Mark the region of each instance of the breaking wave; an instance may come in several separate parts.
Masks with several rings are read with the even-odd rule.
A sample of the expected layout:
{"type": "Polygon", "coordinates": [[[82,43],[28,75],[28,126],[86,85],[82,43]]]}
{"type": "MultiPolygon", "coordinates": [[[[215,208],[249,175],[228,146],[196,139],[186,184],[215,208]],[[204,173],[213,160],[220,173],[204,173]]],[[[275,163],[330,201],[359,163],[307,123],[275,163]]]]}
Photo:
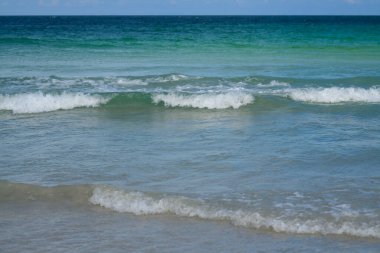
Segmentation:
{"type": "Polygon", "coordinates": [[[43,94],[41,91],[36,93],[30,93],[10,95],[0,95],[0,110],[8,110],[14,113],[36,113],[53,111],[60,110],[66,110],[75,108],[80,107],[96,107],[107,102],[110,98],[102,97],[98,95],[92,95],[80,93],[73,93],[51,94],[43,94]]]}
{"type": "Polygon", "coordinates": [[[289,90],[289,97],[294,100],[299,101],[315,103],[330,103],[355,102],[376,103],[380,103],[380,89],[373,87],[368,89],[351,87],[347,88],[335,87],[328,88],[315,88],[293,89],[289,90]]]}
{"type": "Polygon", "coordinates": [[[278,90],[266,91],[256,91],[247,89],[243,90],[212,91],[204,92],[183,92],[149,91],[141,90],[137,91],[117,92],[81,93],[68,92],[54,93],[46,93],[40,92],[0,95],[0,110],[5,110],[13,112],[14,114],[25,113],[39,113],[60,110],[66,110],[84,107],[99,107],[105,104],[107,109],[124,107],[125,110],[132,110],[139,106],[143,107],[158,106],[200,109],[237,109],[255,102],[258,106],[265,105],[269,109],[271,104],[276,105],[286,105],[289,101],[287,98],[297,101],[318,104],[318,103],[327,104],[358,103],[366,104],[375,103],[380,103],[380,88],[374,87],[366,89],[362,88],[348,88],[333,87],[329,88],[290,88],[278,90]]]}
{"type": "Polygon", "coordinates": [[[285,214],[274,215],[270,210],[266,211],[259,211],[251,208],[237,209],[233,209],[229,204],[225,205],[221,202],[211,202],[207,200],[189,198],[184,196],[179,196],[156,193],[147,193],[135,191],[126,191],[108,186],[82,185],[62,185],[53,187],[49,187],[18,183],[13,183],[6,181],[0,181],[0,202],[5,201],[26,201],[71,202],[77,205],[97,205],[110,210],[123,213],[125,212],[137,215],[149,215],[170,214],[182,217],[194,218],[198,218],[206,220],[225,221],[229,222],[233,225],[256,229],[270,230],[276,232],[300,234],[344,235],[369,238],[380,238],[380,224],[376,218],[369,220],[362,220],[363,217],[341,214],[343,217],[327,217],[323,215],[307,218],[300,216],[289,216],[285,214]]]}
{"type": "Polygon", "coordinates": [[[91,203],[119,212],[126,212],[138,215],[161,214],[168,213],[183,217],[194,217],[211,220],[223,220],[228,221],[235,225],[258,229],[268,229],[276,232],[280,232],[300,234],[321,234],[344,235],[363,237],[373,237],[380,238],[380,224],[375,224],[361,223],[353,221],[331,221],[321,218],[305,220],[294,218],[264,216],[258,212],[250,211],[225,209],[211,206],[200,200],[191,199],[180,196],[155,196],[140,192],[127,192],[107,187],[96,187],[90,199],[91,203]]]}
{"type": "Polygon", "coordinates": [[[211,94],[203,94],[183,95],[174,93],[164,94],[156,94],[152,96],[153,102],[157,104],[163,102],[165,106],[170,107],[186,107],[206,109],[225,109],[230,108],[237,109],[245,105],[252,103],[254,99],[253,95],[247,93],[239,92],[227,92],[229,93],[211,94]]]}

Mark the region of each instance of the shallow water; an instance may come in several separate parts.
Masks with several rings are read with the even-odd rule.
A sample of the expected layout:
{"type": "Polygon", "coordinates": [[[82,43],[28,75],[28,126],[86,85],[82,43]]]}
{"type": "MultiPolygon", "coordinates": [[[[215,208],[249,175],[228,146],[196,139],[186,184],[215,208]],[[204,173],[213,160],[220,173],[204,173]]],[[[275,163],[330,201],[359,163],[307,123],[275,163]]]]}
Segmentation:
{"type": "Polygon", "coordinates": [[[111,252],[131,251],[142,252],[256,252],[337,252],[376,252],[380,250],[380,137],[380,71],[380,19],[376,17],[0,17],[0,180],[1,249],[5,251],[30,252],[66,251],[85,252],[96,250],[111,252]]]}

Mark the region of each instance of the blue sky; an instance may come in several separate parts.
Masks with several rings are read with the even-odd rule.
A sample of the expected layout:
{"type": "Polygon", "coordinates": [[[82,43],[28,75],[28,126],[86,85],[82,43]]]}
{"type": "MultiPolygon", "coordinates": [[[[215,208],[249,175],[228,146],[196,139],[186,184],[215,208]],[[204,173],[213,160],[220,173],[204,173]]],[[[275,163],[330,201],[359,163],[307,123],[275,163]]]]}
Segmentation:
{"type": "Polygon", "coordinates": [[[380,15],[380,0],[0,0],[0,15],[208,15],[310,15],[380,15]]]}

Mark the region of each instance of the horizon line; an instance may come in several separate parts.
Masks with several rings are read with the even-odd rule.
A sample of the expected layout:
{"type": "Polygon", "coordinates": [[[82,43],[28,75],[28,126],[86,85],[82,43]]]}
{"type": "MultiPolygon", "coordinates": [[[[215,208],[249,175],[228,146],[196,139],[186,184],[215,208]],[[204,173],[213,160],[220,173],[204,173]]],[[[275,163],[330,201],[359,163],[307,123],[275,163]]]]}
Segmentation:
{"type": "Polygon", "coordinates": [[[32,16],[50,17],[59,16],[114,16],[125,17],[130,16],[130,17],[153,16],[178,16],[176,17],[183,16],[188,16],[192,17],[201,16],[243,16],[250,17],[259,16],[263,17],[268,16],[284,16],[282,17],[291,16],[302,16],[306,17],[321,16],[363,16],[367,17],[369,16],[376,17],[380,17],[380,14],[0,14],[0,17],[12,17],[19,16],[17,17],[32,16]]]}

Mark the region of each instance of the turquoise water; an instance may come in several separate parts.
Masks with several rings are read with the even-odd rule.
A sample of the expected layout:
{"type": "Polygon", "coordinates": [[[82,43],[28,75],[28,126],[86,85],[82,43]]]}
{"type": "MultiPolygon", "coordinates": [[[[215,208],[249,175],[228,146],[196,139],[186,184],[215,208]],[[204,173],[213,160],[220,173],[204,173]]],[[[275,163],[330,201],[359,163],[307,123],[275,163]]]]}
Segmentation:
{"type": "Polygon", "coordinates": [[[169,17],[0,17],[0,181],[0,249],[5,252],[90,252],[95,251],[118,252],[295,252],[378,252],[380,248],[380,24],[380,17],[244,17],[173,16],[169,17]]]}

